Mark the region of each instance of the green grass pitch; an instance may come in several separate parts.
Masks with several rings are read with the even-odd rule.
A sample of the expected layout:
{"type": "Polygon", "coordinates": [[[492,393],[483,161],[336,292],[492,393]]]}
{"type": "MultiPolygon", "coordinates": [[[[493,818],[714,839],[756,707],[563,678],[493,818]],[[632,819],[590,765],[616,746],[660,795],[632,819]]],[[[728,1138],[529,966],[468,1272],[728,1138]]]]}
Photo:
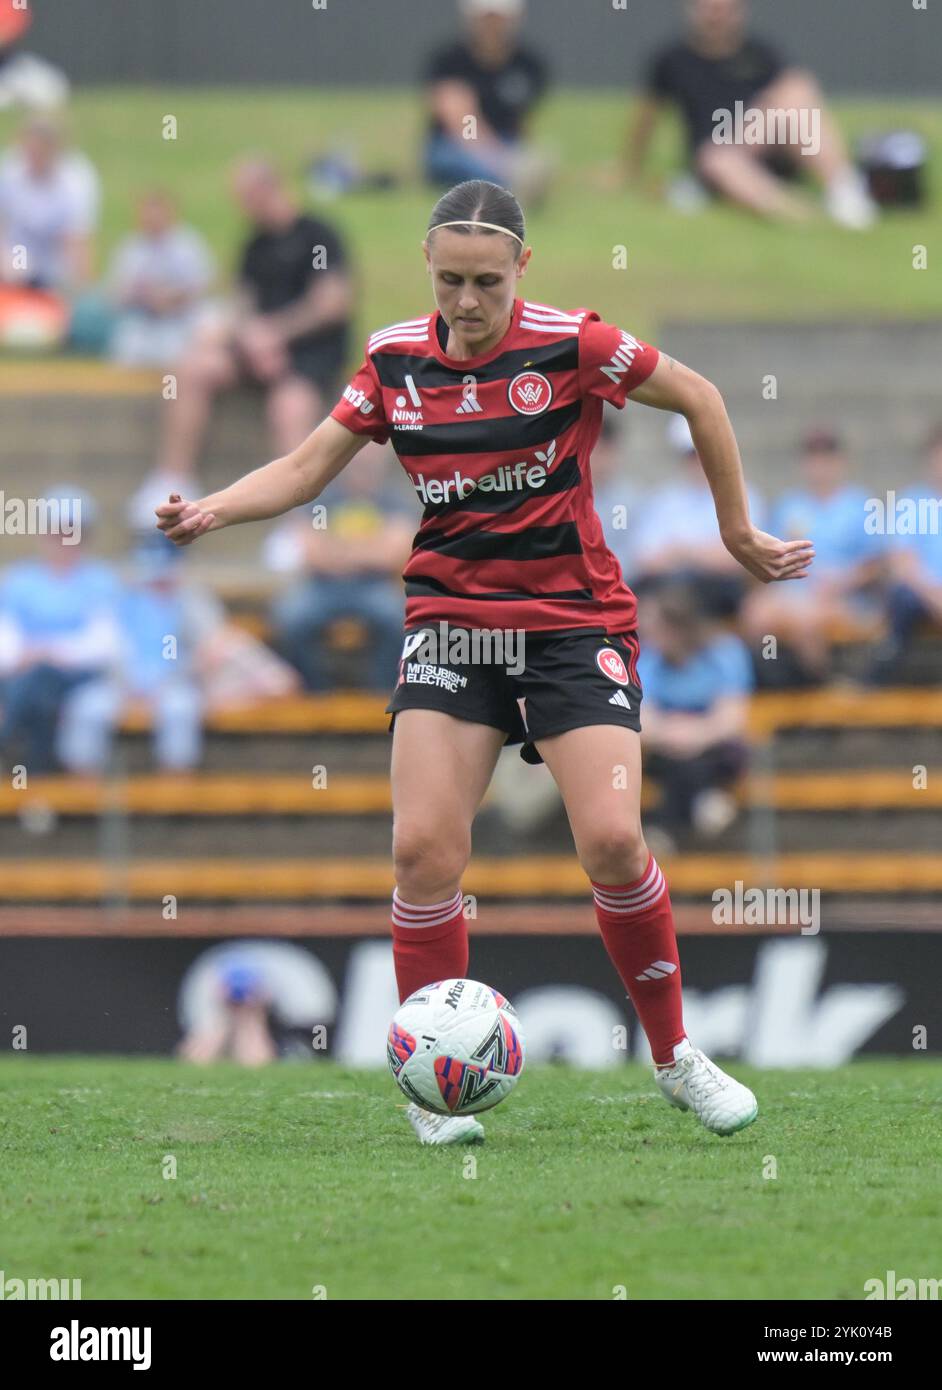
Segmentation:
{"type": "MultiPolygon", "coordinates": [[[[889,214],[867,235],[853,234],[822,220],[802,229],[767,224],[718,204],[694,217],[681,216],[655,197],[610,188],[607,183],[624,143],[631,92],[561,90],[542,108],[534,135],[558,159],[559,175],[547,205],[529,219],[535,253],[523,288],[528,297],[570,308],[588,306],[642,335],[654,336],[665,319],[776,320],[909,317],[934,318],[942,314],[942,277],[913,267],[913,247],[932,244],[938,208],[889,214]],[[625,247],[627,267],[613,266],[614,247],[625,247]]],[[[408,90],[127,88],[116,86],[78,90],[71,120],[78,145],[97,163],[104,185],[101,269],[117,239],[128,230],[135,193],[157,183],[177,193],[185,216],[208,236],[225,271],[232,267],[243,234],[227,188],[232,161],[246,151],[271,154],[303,192],[302,171],[313,154],[338,146],[352,149],[368,168],[392,169],[402,182],[392,194],[357,194],[326,205],[326,211],[349,237],[361,292],[356,357],[368,331],[433,306],[419,245],[436,195],[418,177],[418,155],[423,119],[418,94],[408,90]],[[163,139],[167,115],[176,118],[176,139],[163,139]]],[[[930,196],[942,186],[942,105],[925,100],[837,101],[839,123],[851,142],[866,131],[908,127],[924,135],[930,154],[930,196]]],[[[665,121],[652,154],[652,176],[662,178],[677,170],[683,144],[677,122],[665,121]]],[[[0,113],[0,146],[13,137],[17,117],[0,113]]]]}
{"type": "Polygon", "coordinates": [[[412,1136],[388,1073],[349,1071],[327,1062],[285,1063],[257,1073],[222,1064],[205,1070],[167,1060],[22,1057],[0,1060],[0,1263],[7,1278],[82,1278],[82,1298],[567,1300],[630,1299],[862,1299],[868,1278],[936,1276],[942,1229],[936,1167],[942,1063],[927,1059],[865,1061],[832,1071],[757,1072],[732,1067],[760,1096],[760,1119],[727,1140],[712,1136],[661,1100],[641,1066],[593,1074],[551,1066],[528,1068],[514,1096],[484,1119],[488,1140],[472,1149],[422,1149],[412,1136]]]}

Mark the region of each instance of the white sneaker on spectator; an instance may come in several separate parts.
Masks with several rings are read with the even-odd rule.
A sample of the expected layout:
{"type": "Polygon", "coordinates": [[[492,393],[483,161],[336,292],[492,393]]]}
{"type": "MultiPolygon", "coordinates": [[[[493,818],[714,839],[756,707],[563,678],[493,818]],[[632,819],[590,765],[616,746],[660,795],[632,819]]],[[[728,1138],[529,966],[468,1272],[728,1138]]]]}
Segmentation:
{"type": "Polygon", "coordinates": [[[733,796],[720,788],[710,788],[698,794],[694,801],[692,809],[692,821],[697,832],[709,838],[717,837],[725,831],[736,819],[738,812],[737,804],[733,796]]]}
{"type": "Polygon", "coordinates": [[[856,170],[848,169],[832,180],[825,194],[825,206],[830,217],[841,226],[851,230],[867,230],[874,225],[879,210],[869,193],[863,178],[856,170]]]}

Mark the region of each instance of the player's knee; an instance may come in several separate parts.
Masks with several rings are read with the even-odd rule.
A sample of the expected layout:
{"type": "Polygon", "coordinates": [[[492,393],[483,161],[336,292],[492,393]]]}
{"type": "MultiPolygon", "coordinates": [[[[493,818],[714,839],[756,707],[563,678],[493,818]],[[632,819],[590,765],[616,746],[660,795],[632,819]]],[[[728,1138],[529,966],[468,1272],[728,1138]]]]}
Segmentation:
{"type": "Polygon", "coordinates": [[[408,901],[410,893],[420,896],[441,892],[443,898],[456,890],[467,864],[470,853],[470,838],[447,836],[449,843],[444,843],[445,837],[440,826],[404,823],[394,826],[393,845],[393,860],[396,882],[401,896],[408,901]]]}
{"type": "Polygon", "coordinates": [[[607,826],[592,835],[580,845],[579,856],[583,868],[593,881],[614,884],[623,884],[632,882],[642,874],[647,863],[648,851],[643,838],[640,823],[623,826],[607,826]]]}
{"type": "Polygon", "coordinates": [[[783,75],[775,87],[775,99],[770,105],[813,106],[821,105],[822,93],[816,77],[810,70],[793,68],[783,75]]]}
{"type": "Polygon", "coordinates": [[[178,373],[182,387],[198,391],[212,392],[220,388],[225,382],[228,369],[228,363],[224,355],[216,345],[209,343],[197,343],[184,359],[178,373]]]}
{"type": "Polygon", "coordinates": [[[719,146],[711,141],[706,141],[697,148],[694,160],[696,171],[705,178],[710,179],[720,172],[728,162],[728,147],[719,146]]]}

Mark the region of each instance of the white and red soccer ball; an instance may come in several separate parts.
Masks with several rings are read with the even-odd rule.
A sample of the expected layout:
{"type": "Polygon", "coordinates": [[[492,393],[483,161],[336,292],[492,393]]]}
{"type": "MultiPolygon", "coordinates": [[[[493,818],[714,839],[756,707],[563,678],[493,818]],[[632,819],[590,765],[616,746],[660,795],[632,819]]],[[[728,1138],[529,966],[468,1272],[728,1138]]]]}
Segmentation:
{"type": "Polygon", "coordinates": [[[515,1086],[524,1066],[525,1050],[518,1015],[503,994],[484,984],[468,979],[451,979],[425,986],[403,1002],[393,1019],[388,1034],[387,1054],[391,1071],[404,1094],[422,1108],[444,1115],[466,1115],[492,1108],[505,1098],[515,1086]]]}

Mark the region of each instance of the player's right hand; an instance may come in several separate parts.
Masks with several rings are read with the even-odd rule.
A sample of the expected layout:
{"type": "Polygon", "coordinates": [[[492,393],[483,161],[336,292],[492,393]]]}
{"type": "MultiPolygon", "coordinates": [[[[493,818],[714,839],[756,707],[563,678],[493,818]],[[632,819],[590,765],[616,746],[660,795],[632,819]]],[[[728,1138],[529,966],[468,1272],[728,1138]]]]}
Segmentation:
{"type": "Polygon", "coordinates": [[[202,511],[198,503],[182,499],[177,493],[171,493],[168,502],[156,508],[157,528],[176,544],[182,546],[190,544],[211,528],[215,520],[214,514],[202,511]]]}

